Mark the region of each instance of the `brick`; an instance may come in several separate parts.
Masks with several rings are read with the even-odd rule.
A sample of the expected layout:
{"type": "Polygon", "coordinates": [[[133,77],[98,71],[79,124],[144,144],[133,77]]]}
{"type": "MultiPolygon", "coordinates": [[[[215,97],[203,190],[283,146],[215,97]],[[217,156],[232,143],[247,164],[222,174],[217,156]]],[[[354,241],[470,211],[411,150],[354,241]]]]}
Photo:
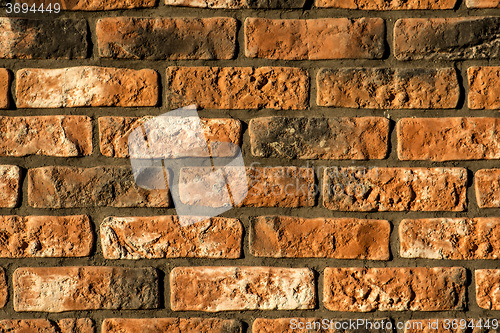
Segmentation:
{"type": "Polygon", "coordinates": [[[0,109],[5,109],[9,107],[10,105],[10,95],[9,97],[10,91],[11,77],[10,73],[7,69],[1,68],[0,69],[0,109]]]}
{"type": "MultiPolygon", "coordinates": [[[[478,322],[479,318],[472,318],[474,319],[466,318],[451,318],[439,319],[408,320],[403,324],[406,326],[403,333],[462,333],[469,332],[473,333],[488,332],[496,332],[496,330],[491,331],[485,328],[475,327],[471,330],[469,325],[472,325],[473,322],[475,326],[478,322]],[[464,326],[470,328],[468,329],[463,329],[464,326]],[[463,319],[466,321],[462,323],[463,319]]],[[[481,318],[483,322],[485,318],[481,318]]],[[[490,325],[491,328],[491,322],[490,325]]]]}
{"type": "Polygon", "coordinates": [[[252,255],[260,257],[291,258],[306,258],[310,257],[325,258],[350,259],[388,260],[390,256],[389,247],[390,225],[388,221],[378,220],[368,220],[344,218],[318,218],[310,219],[282,216],[263,216],[251,219],[250,242],[250,250],[252,255]]]}
{"type": "Polygon", "coordinates": [[[21,333],[28,332],[53,333],[94,333],[95,331],[94,325],[91,319],[86,318],[75,319],[71,318],[63,319],[55,321],[44,319],[10,319],[0,320],[0,331],[5,332],[21,333]]]}
{"type": "Polygon", "coordinates": [[[236,206],[241,207],[311,207],[315,205],[316,187],[313,168],[283,167],[252,167],[246,168],[247,179],[245,185],[244,180],[239,179],[241,168],[235,167],[216,168],[199,167],[195,168],[182,168],[179,180],[179,187],[180,199],[183,204],[194,206],[223,207],[229,202],[233,202],[228,194],[230,190],[234,196],[248,189],[247,196],[236,206]],[[234,187],[227,191],[226,182],[234,187]],[[221,179],[225,179],[225,183],[221,183],[221,179]],[[201,179],[203,183],[199,184],[201,179]]]}
{"type": "Polygon", "coordinates": [[[198,7],[216,9],[243,9],[247,8],[264,9],[282,9],[303,8],[307,0],[206,0],[202,1],[196,0],[165,0],[165,5],[178,6],[198,7]]]}
{"type": "Polygon", "coordinates": [[[34,311],[55,312],[106,309],[152,309],[157,308],[159,303],[158,286],[158,272],[152,268],[131,268],[95,266],[83,267],[66,267],[25,267],[16,269],[13,274],[14,296],[14,311],[34,311]]]}
{"type": "MultiPolygon", "coordinates": [[[[27,175],[28,181],[28,201],[30,206],[37,208],[59,208],[104,206],[117,207],[167,207],[171,204],[167,190],[149,190],[138,187],[135,183],[132,171],[129,167],[120,167],[106,166],[90,168],[83,168],[56,166],[49,166],[29,170],[27,175]]],[[[144,182],[148,181],[152,183],[165,183],[162,171],[160,180],[158,177],[159,173],[152,169],[145,169],[138,178],[144,177],[144,182]]]]}
{"type": "Polygon", "coordinates": [[[500,54],[497,37],[500,32],[500,17],[462,17],[460,18],[414,18],[400,19],[395,23],[394,34],[394,54],[397,60],[416,60],[420,59],[433,60],[451,60],[484,59],[498,58],[500,54]]]}
{"type": "Polygon", "coordinates": [[[257,68],[245,67],[167,67],[167,107],[173,108],[196,103],[199,107],[211,109],[255,109],[260,108],[283,109],[304,109],[308,107],[309,76],[304,69],[285,67],[261,67],[257,68]]]}
{"type": "MultiPolygon", "coordinates": [[[[60,4],[61,10],[68,11],[97,11],[110,10],[125,9],[144,8],[148,8],[155,7],[156,0],[63,0],[56,2],[60,4]]],[[[46,6],[50,3],[54,4],[53,0],[26,0],[24,1],[30,5],[34,3],[38,6],[43,2],[46,6]]]]}
{"type": "Polygon", "coordinates": [[[322,118],[304,118],[267,117],[251,119],[249,126],[249,132],[252,154],[258,157],[274,158],[305,159],[383,159],[387,156],[389,144],[389,120],[381,117],[332,118],[328,119],[322,118]]]}
{"type": "Polygon", "coordinates": [[[235,310],[279,310],[312,309],[315,303],[315,285],[313,273],[310,269],[303,268],[251,267],[177,267],[172,270],[170,277],[171,295],[171,308],[175,311],[198,311],[213,312],[235,310]]]}
{"type": "Polygon", "coordinates": [[[0,156],[14,156],[41,155],[63,157],[71,157],[89,155],[92,153],[92,125],[90,117],[82,116],[43,116],[21,117],[14,117],[0,116],[0,127],[2,131],[0,134],[0,156]]]}
{"type": "Polygon", "coordinates": [[[476,297],[476,301],[479,307],[484,309],[493,310],[500,310],[500,299],[499,295],[500,285],[500,270],[496,269],[480,269],[475,271],[475,279],[476,297]]]}
{"type": "Polygon", "coordinates": [[[419,267],[415,268],[333,268],[326,267],[324,273],[324,304],[327,309],[334,311],[365,312],[374,311],[430,311],[463,310],[466,304],[466,270],[460,267],[432,268],[419,267]]]}
{"type": "Polygon", "coordinates": [[[4,269],[0,267],[0,308],[2,308],[6,305],[8,298],[8,288],[6,275],[4,269]]]}
{"type": "Polygon", "coordinates": [[[467,171],[462,168],[373,168],[356,167],[341,168],[325,168],[323,186],[323,203],[325,207],[332,210],[349,211],[464,211],[466,207],[467,171]]]}
{"type": "Polygon", "coordinates": [[[99,52],[100,57],[113,58],[122,58],[155,60],[166,59],[172,60],[181,59],[231,59],[235,56],[236,46],[237,21],[232,18],[137,18],[119,17],[117,18],[106,18],[98,20],[96,33],[98,38],[99,52]]]}
{"type": "Polygon", "coordinates": [[[6,165],[0,165],[0,207],[12,208],[17,206],[20,200],[21,178],[21,173],[20,168],[16,166],[6,165]]]}
{"type": "Polygon", "coordinates": [[[122,318],[113,318],[103,320],[103,332],[114,333],[137,333],[141,332],[146,333],[169,332],[198,333],[242,333],[241,323],[239,321],[230,319],[206,318],[142,318],[138,319],[122,318]]]}
{"type": "MultiPolygon", "coordinates": [[[[129,136],[132,131],[154,117],[147,117],[99,117],[99,124],[100,150],[103,155],[110,157],[129,157],[129,136]]],[[[231,157],[238,153],[243,131],[242,124],[239,120],[228,118],[200,118],[201,126],[204,136],[199,140],[206,140],[210,148],[210,156],[217,157],[231,157]],[[221,144],[219,142],[230,143],[234,145],[221,144]]],[[[204,149],[194,146],[198,141],[186,138],[187,135],[194,135],[188,129],[190,125],[194,125],[196,123],[189,120],[189,117],[168,117],[174,118],[178,121],[186,121],[182,127],[185,131],[171,134],[167,131],[164,131],[161,136],[155,136],[155,148],[149,158],[171,158],[178,157],[175,152],[179,153],[179,147],[182,147],[183,156],[200,157],[208,157],[208,152],[204,149]],[[171,155],[166,155],[165,152],[171,152],[171,155]]],[[[198,127],[192,129],[196,134],[198,127]]],[[[158,128],[159,132],[164,129],[158,128]]],[[[165,120],[166,125],[170,124],[165,120]]],[[[143,151],[150,151],[148,148],[143,151]]]]}
{"type": "Polygon", "coordinates": [[[385,54],[385,25],[384,20],[377,18],[364,18],[358,19],[336,18],[301,20],[278,20],[254,18],[247,18],[245,22],[245,53],[246,57],[259,58],[294,60],[345,59],[380,59],[385,54]]]}
{"type": "Polygon", "coordinates": [[[87,37],[87,23],[85,19],[77,19],[61,18],[46,20],[41,20],[4,17],[0,19],[0,31],[2,35],[0,42],[0,58],[15,59],[82,59],[87,57],[88,48],[87,37]],[[57,39],[53,38],[57,35],[57,39]]]}
{"type": "Polygon", "coordinates": [[[398,156],[400,160],[425,160],[438,161],[471,160],[500,159],[500,142],[498,142],[496,133],[500,131],[500,119],[494,118],[462,118],[405,118],[399,121],[397,125],[398,139],[398,156]]]}
{"type": "Polygon", "coordinates": [[[356,322],[356,319],[344,319],[308,318],[288,318],[270,319],[258,318],[253,322],[252,333],[273,333],[277,332],[282,333],[314,333],[312,332],[325,333],[352,332],[358,331],[368,333],[393,333],[391,329],[385,328],[389,325],[390,319],[377,319],[371,320],[367,319],[363,324],[359,326],[358,330],[340,330],[341,327],[347,328],[352,327],[351,322],[356,322]],[[374,327],[385,327],[383,328],[376,328],[374,327]],[[335,327],[337,324],[337,330],[335,327]]]}
{"type": "Polygon", "coordinates": [[[466,4],[468,8],[500,8],[500,1],[498,0],[466,0],[466,4]]]}
{"type": "Polygon", "coordinates": [[[500,109],[500,88],[498,87],[500,80],[500,67],[498,66],[483,67],[477,66],[468,68],[468,77],[469,87],[468,104],[470,109],[500,109]]]}
{"type": "Polygon", "coordinates": [[[321,106],[328,106],[354,108],[387,109],[448,109],[457,107],[460,96],[460,90],[456,70],[452,68],[426,69],[422,68],[399,69],[387,68],[354,68],[328,69],[324,68],[320,70],[317,76],[317,83],[318,89],[317,104],[321,106]]]}
{"type": "Polygon", "coordinates": [[[88,216],[84,215],[77,215],[73,216],[0,216],[0,257],[5,258],[46,257],[79,257],[88,256],[91,252],[93,244],[93,230],[88,216]]]}
{"type": "Polygon", "coordinates": [[[100,227],[101,242],[103,251],[103,256],[107,259],[174,258],[190,257],[207,258],[230,258],[235,259],[241,257],[241,248],[243,233],[243,227],[239,219],[216,217],[187,226],[182,226],[176,216],[158,216],[154,217],[109,217],[104,220],[100,227]]]}
{"type": "Polygon", "coordinates": [[[433,219],[408,219],[402,220],[399,226],[400,250],[400,255],[405,258],[448,259],[458,260],[487,259],[496,259],[500,257],[500,218],[435,218],[433,219]]]}
{"type": "Polygon", "coordinates": [[[96,106],[120,106],[124,107],[145,106],[156,106],[159,99],[158,74],[153,70],[146,69],[140,70],[135,70],[120,68],[110,68],[89,66],[55,69],[47,69],[31,68],[19,70],[16,75],[17,108],[50,108],[96,106]]]}
{"type": "Polygon", "coordinates": [[[453,9],[458,1],[456,0],[439,0],[441,1],[429,0],[390,1],[384,0],[315,0],[315,7],[348,9],[367,10],[432,10],[453,9]]]}
{"type": "Polygon", "coordinates": [[[480,208],[496,208],[500,207],[500,169],[481,169],[476,172],[475,177],[475,190],[477,203],[480,208]]]}

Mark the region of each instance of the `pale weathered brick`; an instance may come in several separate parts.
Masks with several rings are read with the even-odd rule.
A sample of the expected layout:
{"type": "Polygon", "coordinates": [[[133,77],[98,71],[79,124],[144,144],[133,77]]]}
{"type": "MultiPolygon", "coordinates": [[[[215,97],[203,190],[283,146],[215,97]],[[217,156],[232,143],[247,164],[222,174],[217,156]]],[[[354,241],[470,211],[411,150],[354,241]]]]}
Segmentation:
{"type": "Polygon", "coordinates": [[[255,18],[247,18],[245,22],[245,53],[246,57],[259,58],[294,60],[345,59],[379,59],[384,55],[385,49],[384,41],[385,35],[385,25],[383,20],[379,18],[364,18],[358,19],[334,18],[303,20],[278,20],[255,18]]]}
{"type": "Polygon", "coordinates": [[[340,319],[318,318],[288,318],[270,319],[258,318],[253,322],[252,329],[252,333],[315,333],[313,332],[322,333],[355,332],[357,331],[365,333],[391,333],[394,331],[388,328],[390,321],[388,318],[372,320],[368,319],[364,322],[356,326],[358,324],[357,319],[340,319]],[[353,326],[353,320],[355,325],[353,326]]]}
{"type": "Polygon", "coordinates": [[[136,333],[140,332],[147,333],[171,332],[194,333],[242,333],[242,327],[239,321],[231,319],[205,318],[129,318],[113,318],[109,319],[105,319],[102,325],[102,332],[111,333],[136,333]]]}
{"type": "Polygon", "coordinates": [[[97,266],[79,267],[67,267],[29,267],[19,268],[15,270],[12,277],[14,290],[14,311],[33,311],[56,312],[85,310],[108,309],[153,309],[159,306],[158,281],[158,272],[152,268],[130,268],[97,266]]]}
{"type": "Polygon", "coordinates": [[[456,70],[449,68],[426,69],[422,68],[353,68],[325,69],[320,70],[317,76],[318,93],[317,98],[317,104],[321,106],[328,106],[354,108],[387,109],[447,109],[456,107],[460,97],[460,90],[456,70]]]}
{"type": "Polygon", "coordinates": [[[98,20],[96,33],[98,41],[99,56],[109,58],[123,58],[157,60],[162,59],[172,60],[177,59],[233,59],[236,49],[236,43],[237,21],[232,18],[219,17],[215,18],[145,18],[113,17],[98,20]]]}
{"type": "Polygon", "coordinates": [[[309,269],[303,268],[251,267],[177,267],[172,270],[170,278],[171,294],[171,306],[174,311],[188,311],[186,310],[213,312],[235,310],[279,310],[310,309],[314,308],[316,296],[313,272],[309,269]]]}
{"type": "Polygon", "coordinates": [[[42,319],[8,319],[0,320],[0,331],[5,332],[21,333],[26,332],[51,333],[94,333],[95,329],[94,324],[90,318],[80,318],[78,319],[68,318],[57,321],[42,319]]]}
{"type": "Polygon", "coordinates": [[[62,157],[69,157],[89,155],[92,153],[92,125],[90,117],[82,116],[44,116],[22,117],[14,117],[0,116],[0,156],[15,156],[42,155],[62,157]]]}
{"type": "Polygon", "coordinates": [[[260,67],[256,68],[246,67],[168,67],[167,72],[167,107],[174,108],[195,103],[202,108],[213,109],[254,109],[261,108],[284,109],[304,109],[308,107],[309,78],[307,72],[301,68],[279,67],[260,67]]]}
{"type": "MultiPolygon", "coordinates": [[[[28,181],[28,201],[30,206],[37,208],[59,208],[105,206],[118,207],[167,207],[171,204],[167,190],[150,190],[138,187],[136,184],[130,167],[120,167],[106,166],[90,168],[82,168],[59,166],[49,166],[29,170],[27,175],[28,181]]],[[[138,177],[143,178],[143,183],[162,184],[167,187],[163,172],[157,172],[156,169],[145,169],[138,177]]]]}
{"type": "Polygon", "coordinates": [[[119,68],[110,68],[90,66],[53,69],[27,68],[17,71],[16,78],[17,108],[48,108],[97,106],[120,106],[124,107],[145,106],[153,106],[157,105],[159,98],[158,73],[153,70],[146,69],[138,70],[119,68]]]}
{"type": "Polygon", "coordinates": [[[399,1],[377,0],[315,0],[315,6],[318,7],[337,8],[348,9],[373,10],[430,10],[453,9],[458,1],[456,0],[411,0],[399,1]]]}
{"type": "Polygon", "coordinates": [[[249,132],[252,155],[259,157],[315,159],[384,159],[388,153],[389,139],[389,120],[381,117],[331,118],[332,119],[316,118],[265,117],[252,119],[249,125],[249,132]]]}
{"type": "Polygon", "coordinates": [[[16,166],[6,165],[0,165],[0,207],[12,208],[17,206],[20,200],[21,178],[21,172],[20,168],[16,166]]]}
{"type": "Polygon", "coordinates": [[[315,257],[322,258],[388,260],[390,256],[389,247],[390,225],[388,221],[378,220],[368,220],[341,218],[317,218],[311,219],[283,216],[264,216],[251,219],[250,242],[250,250],[252,255],[260,257],[293,258],[315,257]]]}
{"type": "Polygon", "coordinates": [[[475,271],[475,279],[476,299],[477,305],[481,308],[491,310],[500,310],[500,297],[499,293],[500,287],[500,269],[480,269],[475,271]]]}
{"type": "Polygon", "coordinates": [[[484,67],[474,66],[467,69],[469,86],[468,104],[470,109],[500,109],[500,66],[494,66],[484,67]]]}
{"type": "Polygon", "coordinates": [[[405,118],[399,121],[397,125],[398,143],[398,156],[400,160],[425,160],[440,161],[463,160],[500,159],[500,143],[497,139],[497,133],[500,132],[500,119],[496,118],[487,118],[471,117],[469,118],[405,118]]]}
{"type": "Polygon", "coordinates": [[[500,218],[488,218],[445,218],[423,219],[406,219],[402,221],[399,226],[400,250],[400,256],[407,258],[446,259],[462,260],[475,259],[496,259],[500,258],[500,218]]]}
{"type": "Polygon", "coordinates": [[[468,8],[500,8],[500,0],[466,0],[466,4],[468,8]]]}
{"type": "Polygon", "coordinates": [[[182,226],[177,216],[155,216],[151,217],[107,217],[100,226],[100,233],[103,252],[104,257],[108,259],[171,258],[187,257],[210,258],[240,258],[243,233],[243,226],[238,219],[215,217],[187,226],[182,226]]]}
{"type": "Polygon", "coordinates": [[[459,168],[371,168],[358,167],[340,168],[325,168],[323,186],[323,203],[326,208],[343,211],[464,211],[467,206],[466,196],[467,182],[467,169],[459,168]]]}
{"type": "Polygon", "coordinates": [[[475,175],[475,190],[477,203],[480,208],[496,208],[500,207],[500,169],[483,169],[477,171],[475,175]]]}
{"type": "Polygon", "coordinates": [[[9,107],[10,103],[9,98],[10,91],[11,77],[10,73],[7,69],[1,68],[0,69],[0,109],[5,109],[9,107]]]}
{"type": "Polygon", "coordinates": [[[93,242],[93,230],[88,216],[84,215],[77,215],[73,216],[0,216],[0,257],[9,258],[38,257],[77,257],[88,256],[92,250],[93,242]]]}
{"type": "Polygon", "coordinates": [[[333,311],[367,312],[372,311],[431,311],[462,310],[466,303],[466,270],[460,267],[430,268],[419,267],[415,268],[394,268],[325,268],[324,275],[324,303],[326,308],[333,311]]]}

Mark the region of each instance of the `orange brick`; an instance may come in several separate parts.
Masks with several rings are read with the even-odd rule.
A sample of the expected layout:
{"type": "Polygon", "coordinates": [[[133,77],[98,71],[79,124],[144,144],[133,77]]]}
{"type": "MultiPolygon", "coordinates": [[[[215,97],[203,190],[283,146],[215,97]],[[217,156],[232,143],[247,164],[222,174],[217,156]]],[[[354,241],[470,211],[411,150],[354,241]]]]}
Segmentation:
{"type": "Polygon", "coordinates": [[[11,77],[10,73],[7,69],[1,68],[0,69],[0,109],[5,109],[9,107],[9,95],[10,91],[11,77]]]}
{"type": "Polygon", "coordinates": [[[480,269],[475,271],[475,277],[476,299],[477,305],[481,308],[491,310],[500,310],[500,299],[498,295],[500,287],[500,270],[496,269],[480,269]]]}
{"type": "Polygon", "coordinates": [[[466,0],[466,4],[468,8],[500,8],[500,1],[498,0],[466,0]]]}
{"type": "Polygon", "coordinates": [[[20,200],[21,178],[21,172],[20,168],[16,166],[6,165],[0,165],[0,207],[12,208],[17,206],[20,200]]]}
{"type": "Polygon", "coordinates": [[[500,169],[483,169],[477,171],[475,175],[475,190],[477,203],[480,208],[496,208],[500,207],[500,169]]]}
{"type": "Polygon", "coordinates": [[[71,318],[63,319],[55,321],[44,319],[8,319],[0,320],[0,331],[7,332],[23,332],[58,333],[94,333],[95,329],[94,324],[90,318],[86,318],[75,319],[71,318]]]}
{"type": "Polygon", "coordinates": [[[145,333],[168,332],[197,333],[242,333],[241,323],[239,321],[230,319],[202,318],[137,318],[139,319],[121,318],[104,319],[102,330],[103,332],[112,333],[137,333],[141,332],[145,333]]]}
{"type": "Polygon", "coordinates": [[[422,10],[429,10],[452,9],[455,7],[457,0],[442,0],[438,1],[430,0],[414,0],[398,1],[376,0],[315,0],[315,7],[322,7],[350,9],[375,10],[415,10],[413,9],[422,10]]]}
{"type": "Polygon", "coordinates": [[[500,109],[500,88],[498,87],[500,79],[500,66],[481,67],[476,66],[468,68],[468,75],[469,87],[468,104],[470,109],[500,109]]]}
{"type": "MultiPolygon", "coordinates": [[[[155,6],[156,0],[60,0],[56,3],[60,4],[61,10],[70,11],[97,11],[110,10],[125,9],[146,8],[150,8],[155,6]]],[[[48,4],[52,4],[52,9],[55,3],[51,0],[26,0],[24,1],[30,5],[35,4],[38,6],[43,3],[46,7],[48,4]]]]}

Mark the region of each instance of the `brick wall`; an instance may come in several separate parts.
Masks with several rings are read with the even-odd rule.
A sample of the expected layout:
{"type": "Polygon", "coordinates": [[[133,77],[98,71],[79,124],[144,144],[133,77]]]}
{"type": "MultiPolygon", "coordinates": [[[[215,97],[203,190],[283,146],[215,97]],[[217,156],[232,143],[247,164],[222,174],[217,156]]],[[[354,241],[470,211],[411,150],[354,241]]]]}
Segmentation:
{"type": "MultiPolygon", "coordinates": [[[[159,0],[62,0],[60,13],[7,14],[8,4],[1,3],[0,34],[0,332],[122,333],[153,332],[341,332],[346,320],[367,320],[367,332],[497,332],[493,320],[500,320],[500,198],[500,6],[499,0],[159,0]],[[215,218],[181,227],[168,190],[150,190],[136,186],[131,172],[127,136],[149,118],[192,103],[197,104],[207,140],[240,144],[252,187],[243,203],[215,218]],[[464,329],[452,319],[474,319],[477,327],[464,329]],[[329,329],[313,328],[322,319],[331,320],[329,329]],[[292,192],[272,191],[291,184],[292,192]]],[[[188,170],[185,177],[197,176],[188,170]]]]}

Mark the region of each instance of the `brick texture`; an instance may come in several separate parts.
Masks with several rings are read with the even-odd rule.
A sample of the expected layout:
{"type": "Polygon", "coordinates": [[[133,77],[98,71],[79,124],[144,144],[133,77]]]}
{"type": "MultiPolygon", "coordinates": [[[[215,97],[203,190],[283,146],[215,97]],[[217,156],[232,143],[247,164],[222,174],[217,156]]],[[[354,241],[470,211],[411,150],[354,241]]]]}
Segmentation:
{"type": "Polygon", "coordinates": [[[204,333],[242,333],[241,324],[236,320],[227,319],[229,320],[210,318],[191,318],[187,319],[183,318],[143,318],[139,319],[119,318],[114,318],[110,319],[105,319],[103,323],[103,332],[114,333],[135,333],[142,332],[146,333],[167,332],[204,333]]]}
{"type": "Polygon", "coordinates": [[[280,8],[284,9],[297,8],[303,8],[307,0],[233,0],[206,0],[202,1],[196,0],[165,0],[165,5],[180,6],[197,7],[215,9],[244,9],[248,8],[263,9],[276,9],[280,8]]]}
{"type": "Polygon", "coordinates": [[[498,291],[500,284],[500,270],[496,269],[480,269],[475,271],[475,279],[476,297],[477,305],[481,308],[491,310],[500,310],[500,300],[498,297],[498,291]]]}
{"type": "Polygon", "coordinates": [[[500,1],[498,0],[466,0],[466,4],[468,8],[500,8],[500,1]]]}
{"type": "Polygon", "coordinates": [[[467,72],[468,74],[469,89],[468,102],[469,108],[474,109],[500,109],[500,88],[499,90],[498,85],[500,74],[500,67],[496,66],[484,67],[474,66],[469,68],[467,72]]]}
{"type": "Polygon", "coordinates": [[[14,333],[31,332],[56,333],[94,333],[95,329],[94,324],[90,318],[84,318],[76,319],[68,318],[56,321],[44,319],[26,319],[18,320],[10,319],[0,320],[0,330],[7,332],[16,332],[14,333]]]}
{"type": "MultiPolygon", "coordinates": [[[[342,330],[343,326],[349,333],[349,329],[353,320],[345,319],[309,318],[286,318],[272,319],[258,318],[253,322],[252,333],[273,333],[277,332],[284,333],[312,333],[316,332],[321,333],[336,333],[342,330]],[[338,330],[334,327],[338,325],[338,330]]],[[[393,330],[382,328],[374,328],[377,322],[382,327],[386,327],[389,319],[382,319],[380,320],[367,320],[365,329],[364,325],[360,325],[359,331],[370,333],[391,333],[393,330]]]]}
{"type": "Polygon", "coordinates": [[[7,165],[0,165],[0,207],[12,208],[17,206],[20,200],[21,175],[21,171],[19,167],[15,166],[7,165]]]}
{"type": "Polygon", "coordinates": [[[311,270],[304,268],[250,267],[177,267],[172,272],[170,277],[171,289],[171,306],[174,311],[181,311],[185,310],[215,312],[233,310],[272,310],[313,309],[316,299],[314,278],[311,270]]]}
{"type": "Polygon", "coordinates": [[[37,268],[29,267],[19,268],[13,273],[14,297],[14,310],[19,311],[33,311],[56,312],[99,309],[152,309],[157,307],[159,302],[158,295],[158,274],[154,268],[132,268],[87,266],[87,267],[43,267],[37,268]]]}
{"type": "MultiPolygon", "coordinates": [[[[150,8],[155,6],[156,0],[62,0],[57,2],[60,6],[61,10],[70,11],[105,11],[123,9],[129,9],[150,8]]],[[[29,4],[30,6],[34,4],[38,7],[42,2],[46,6],[50,3],[55,4],[52,0],[25,0],[25,3],[29,4]]]]}
{"type": "Polygon", "coordinates": [[[419,267],[412,268],[326,268],[324,274],[324,303],[326,308],[333,311],[367,312],[376,310],[383,311],[431,311],[460,310],[464,308],[466,302],[465,269],[456,267],[436,268],[429,268],[419,267]]]}
{"type": "Polygon", "coordinates": [[[230,18],[209,18],[205,19],[191,18],[158,18],[154,19],[148,18],[136,18],[121,17],[100,19],[97,24],[97,34],[99,46],[99,53],[100,57],[113,58],[148,59],[154,60],[163,59],[230,59],[234,57],[236,46],[235,42],[237,27],[237,20],[230,18]]]}
{"type": "Polygon", "coordinates": [[[384,54],[385,49],[384,44],[385,27],[383,19],[371,18],[364,18],[356,20],[351,20],[344,18],[337,18],[306,20],[276,20],[253,18],[247,18],[245,22],[245,55],[248,57],[295,60],[342,59],[349,58],[368,59],[381,58],[384,54]]]}
{"type": "Polygon", "coordinates": [[[500,207],[500,169],[483,169],[476,172],[475,177],[475,187],[476,199],[480,208],[496,208],[500,207]]]}
{"type": "Polygon", "coordinates": [[[315,0],[315,7],[337,8],[350,9],[375,10],[412,10],[416,9],[423,10],[427,9],[428,10],[453,9],[457,1],[458,0],[442,0],[440,1],[428,0],[390,1],[382,0],[315,0]]]}
{"type": "Polygon", "coordinates": [[[0,109],[5,109],[9,107],[10,103],[9,99],[11,79],[11,76],[8,70],[3,68],[0,68],[0,109]]]}
{"type": "Polygon", "coordinates": [[[8,294],[8,290],[7,279],[4,268],[0,267],[0,308],[4,308],[7,303],[9,295],[8,294]]]}

